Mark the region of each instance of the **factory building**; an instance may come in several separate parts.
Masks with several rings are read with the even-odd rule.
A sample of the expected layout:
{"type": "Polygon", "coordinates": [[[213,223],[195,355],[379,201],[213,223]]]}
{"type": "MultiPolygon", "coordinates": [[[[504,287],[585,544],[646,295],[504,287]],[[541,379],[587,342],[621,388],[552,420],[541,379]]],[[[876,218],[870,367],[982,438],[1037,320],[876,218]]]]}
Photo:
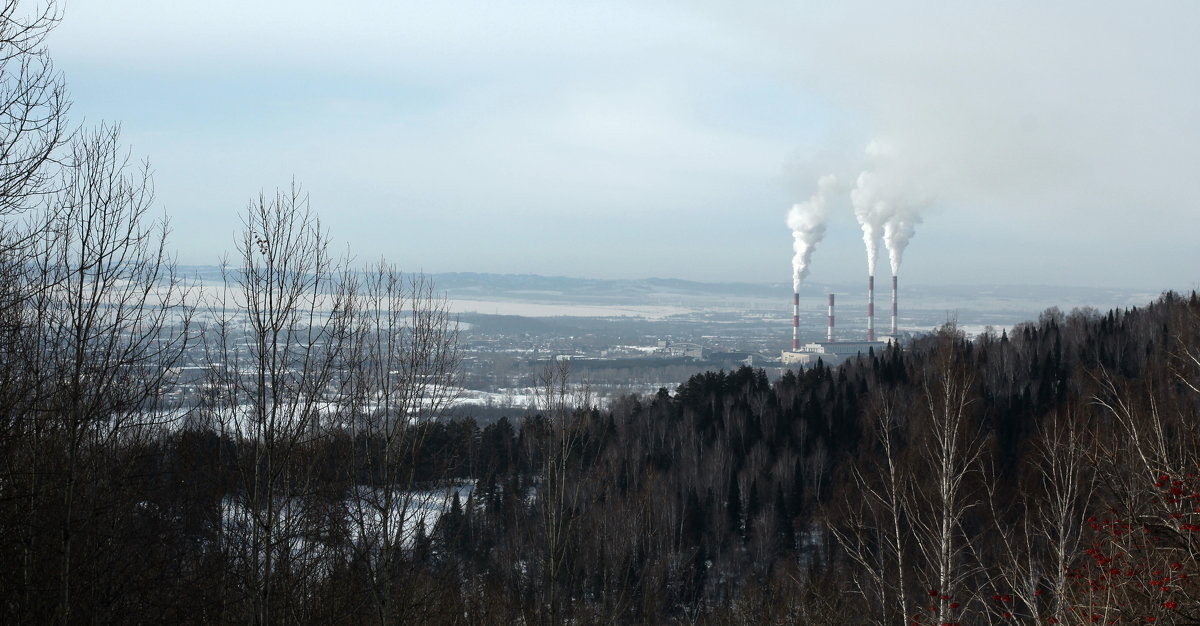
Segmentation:
{"type": "Polygon", "coordinates": [[[657,344],[657,353],[672,357],[690,358],[698,360],[703,360],[709,358],[709,353],[708,349],[693,343],[674,343],[664,340],[660,340],[657,344]]]}
{"type": "MultiPolygon", "coordinates": [[[[843,361],[861,354],[868,354],[872,349],[878,354],[895,340],[895,336],[886,336],[876,341],[873,326],[874,281],[872,276],[869,281],[868,296],[868,324],[867,339],[863,341],[845,340],[833,341],[834,321],[834,294],[829,294],[827,340],[823,342],[808,343],[801,348],[798,341],[798,294],[794,294],[793,303],[793,338],[792,349],[782,351],[781,360],[784,365],[812,366],[819,360],[827,366],[838,365],[843,361]]],[[[892,327],[896,326],[895,280],[893,278],[892,327]]]]}
{"type": "Polygon", "coordinates": [[[832,342],[828,341],[809,343],[797,350],[786,350],[781,353],[781,360],[784,365],[794,365],[809,366],[814,365],[819,358],[825,365],[830,366],[838,365],[843,361],[861,354],[866,355],[873,349],[877,355],[894,341],[892,337],[884,337],[880,341],[840,341],[832,342]]]}

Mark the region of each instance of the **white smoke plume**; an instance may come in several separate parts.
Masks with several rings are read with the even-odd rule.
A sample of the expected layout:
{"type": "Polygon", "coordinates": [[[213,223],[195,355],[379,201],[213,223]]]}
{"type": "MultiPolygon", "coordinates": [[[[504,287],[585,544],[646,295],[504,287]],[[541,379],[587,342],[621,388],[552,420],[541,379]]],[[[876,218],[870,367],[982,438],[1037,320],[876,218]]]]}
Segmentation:
{"type": "Polygon", "coordinates": [[[915,234],[915,226],[921,222],[921,216],[908,207],[902,207],[898,212],[893,214],[884,225],[883,241],[888,252],[892,275],[898,275],[904,251],[909,241],[915,234]]]}
{"type": "Polygon", "coordinates": [[[916,190],[911,178],[902,173],[902,169],[893,149],[886,143],[874,141],[867,146],[868,168],[859,175],[851,197],[856,217],[863,231],[863,238],[866,245],[869,275],[874,275],[876,270],[879,241],[881,237],[888,252],[892,275],[898,274],[905,248],[915,233],[916,226],[922,222],[919,211],[929,200],[916,190]]]}
{"type": "Polygon", "coordinates": [[[880,232],[891,209],[882,191],[878,175],[868,170],[861,172],[851,193],[851,199],[855,214],[863,233],[863,238],[867,253],[868,275],[875,275],[877,261],[880,232]]]}
{"type": "Polygon", "coordinates": [[[787,224],[793,232],[793,293],[798,293],[803,280],[807,275],[812,252],[824,236],[828,201],[836,186],[836,178],[832,175],[826,175],[819,178],[816,193],[806,201],[793,205],[787,216],[787,224]]]}

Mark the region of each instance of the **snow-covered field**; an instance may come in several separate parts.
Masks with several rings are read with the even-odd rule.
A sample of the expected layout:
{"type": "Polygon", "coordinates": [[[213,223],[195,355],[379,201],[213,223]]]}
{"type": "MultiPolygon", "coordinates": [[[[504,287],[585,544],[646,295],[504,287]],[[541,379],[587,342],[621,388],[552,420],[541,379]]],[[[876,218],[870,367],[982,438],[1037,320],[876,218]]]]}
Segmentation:
{"type": "MultiPolygon", "coordinates": [[[[472,406],[521,409],[536,408],[541,404],[537,390],[529,387],[502,389],[492,392],[477,390],[462,389],[453,404],[458,407],[468,407],[472,406]]],[[[615,391],[595,386],[571,385],[568,391],[577,399],[587,394],[590,398],[590,405],[602,409],[608,408],[613,399],[631,394],[644,395],[653,394],[663,387],[673,390],[679,383],[656,383],[643,385],[619,385],[615,391]]]]}
{"type": "Polygon", "coordinates": [[[388,519],[387,530],[403,548],[411,548],[419,527],[423,527],[426,534],[431,533],[443,514],[450,509],[455,495],[459,496],[460,503],[465,503],[475,488],[475,480],[459,480],[442,487],[431,489],[407,491],[388,490],[366,486],[357,486],[352,496],[346,500],[347,521],[354,543],[360,543],[365,540],[368,545],[376,545],[384,531],[384,520],[388,519]],[[391,514],[385,516],[385,510],[391,514]]]}
{"type": "MultiPolygon", "coordinates": [[[[402,549],[411,549],[421,527],[426,534],[432,533],[441,518],[451,507],[456,493],[461,503],[465,503],[475,489],[474,480],[456,480],[439,487],[414,490],[388,490],[367,486],[357,486],[347,498],[341,502],[342,520],[352,545],[373,554],[384,543],[385,521],[390,543],[402,549]]],[[[271,525],[277,534],[275,540],[285,542],[294,559],[303,559],[328,548],[321,536],[310,533],[313,526],[305,520],[328,519],[302,498],[293,497],[277,501],[276,519],[271,525]]],[[[255,531],[255,518],[244,497],[228,496],[222,499],[222,516],[225,532],[234,537],[249,538],[255,531]]],[[[259,520],[265,522],[264,513],[259,512],[259,520]]]]}
{"type": "Polygon", "coordinates": [[[650,319],[659,319],[691,312],[693,309],[677,306],[610,304],[548,303],[501,300],[485,300],[451,299],[448,304],[452,313],[472,313],[529,317],[630,317],[650,319]]]}

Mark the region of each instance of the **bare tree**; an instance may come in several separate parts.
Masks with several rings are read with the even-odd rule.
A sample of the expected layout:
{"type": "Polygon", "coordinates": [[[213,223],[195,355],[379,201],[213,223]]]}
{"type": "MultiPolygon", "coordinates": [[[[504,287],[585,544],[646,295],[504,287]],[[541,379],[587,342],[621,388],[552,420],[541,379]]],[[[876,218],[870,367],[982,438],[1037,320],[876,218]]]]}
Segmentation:
{"type": "Polygon", "coordinates": [[[18,311],[32,295],[28,291],[36,286],[23,275],[32,263],[33,248],[38,239],[46,236],[44,215],[24,222],[16,218],[35,209],[55,206],[51,199],[64,182],[61,170],[71,155],[60,154],[60,150],[69,140],[67,113],[69,106],[63,77],[55,70],[43,43],[60,18],[60,11],[54,0],[31,5],[14,0],[4,0],[0,7],[0,221],[0,327],[0,332],[20,333],[27,330],[20,325],[18,311]]]}
{"type": "Polygon", "coordinates": [[[214,426],[237,441],[237,488],[225,508],[222,532],[233,567],[233,587],[245,591],[246,618],[265,625],[280,615],[301,584],[314,582],[325,544],[319,540],[320,529],[311,526],[318,517],[309,507],[315,486],[312,463],[306,458],[328,434],[337,395],[340,361],[349,336],[348,301],[349,281],[342,264],[335,262],[328,250],[328,236],[308,207],[307,197],[294,186],[269,198],[262,195],[249,205],[237,245],[238,266],[224,269],[225,282],[210,312],[215,321],[206,333],[212,385],[217,394],[209,411],[214,426]]]}
{"type": "Polygon", "coordinates": [[[55,168],[50,167],[57,150],[68,138],[66,114],[68,103],[63,77],[55,69],[43,45],[46,37],[60,19],[60,11],[54,0],[31,7],[17,0],[5,0],[0,8],[0,217],[29,210],[56,187],[55,168]]]}
{"type": "MultiPolygon", "coordinates": [[[[1200,482],[1195,475],[1200,463],[1200,427],[1196,420],[1194,353],[1188,346],[1133,384],[1107,372],[1100,375],[1101,390],[1093,399],[1103,414],[1115,421],[1117,430],[1101,440],[1090,460],[1099,467],[1099,499],[1107,506],[1093,511],[1084,530],[1090,547],[1072,572],[1081,589],[1071,597],[1075,610],[1097,615],[1103,620],[1156,618],[1175,623],[1191,623],[1200,618],[1196,607],[1200,597],[1190,580],[1200,574],[1200,513],[1195,506],[1200,497],[1200,482]]],[[[1196,335],[1195,319],[1178,326],[1181,335],[1196,335]]]]}
{"type": "MultiPolygon", "coordinates": [[[[68,106],[63,79],[55,70],[43,45],[46,37],[59,21],[60,11],[53,0],[43,5],[4,0],[0,5],[0,342],[9,347],[7,355],[16,354],[15,348],[30,339],[32,330],[29,303],[39,285],[44,285],[47,277],[35,278],[31,272],[37,265],[33,259],[35,243],[48,236],[49,218],[44,214],[21,220],[21,216],[57,206],[51,199],[70,174],[64,174],[60,165],[70,157],[58,153],[68,138],[66,113],[68,106]]],[[[0,403],[25,399],[27,377],[0,379],[0,403]]],[[[9,422],[0,426],[0,443],[8,437],[3,428],[13,424],[9,422]]],[[[21,369],[8,369],[7,375],[14,376],[21,369]]]]}
{"type": "Polygon", "coordinates": [[[346,428],[361,445],[361,454],[345,466],[352,474],[348,512],[355,556],[367,569],[377,621],[382,624],[414,620],[415,616],[406,609],[419,601],[414,590],[403,583],[399,568],[429,516],[442,505],[441,490],[418,484],[419,461],[430,422],[443,416],[456,396],[459,361],[457,331],[445,299],[435,294],[432,283],[422,275],[406,278],[393,267],[382,262],[367,272],[352,294],[346,311],[352,320],[352,336],[344,351],[345,385],[340,408],[346,428]]]}
{"type": "Polygon", "coordinates": [[[863,458],[852,467],[853,489],[842,504],[844,518],[831,520],[829,530],[855,566],[852,584],[874,611],[873,624],[907,623],[917,615],[935,623],[951,623],[963,615],[976,591],[966,584],[977,569],[970,564],[971,538],[964,527],[964,517],[975,504],[968,494],[968,481],[984,451],[982,431],[970,411],[974,392],[974,379],[963,353],[965,344],[960,333],[951,325],[943,328],[935,338],[915,396],[910,400],[895,391],[878,390],[868,408],[870,441],[863,458]],[[911,596],[919,584],[922,602],[911,596]]]}
{"type": "Polygon", "coordinates": [[[938,623],[955,621],[953,604],[965,605],[959,592],[975,593],[964,584],[974,572],[968,562],[969,536],[963,528],[964,515],[977,504],[968,495],[966,482],[975,469],[984,449],[981,429],[970,411],[974,396],[974,378],[972,370],[963,353],[966,345],[957,329],[950,325],[940,331],[931,364],[921,377],[922,410],[912,428],[921,435],[913,440],[919,461],[917,471],[924,475],[924,480],[917,484],[910,516],[922,560],[926,565],[920,575],[935,603],[932,617],[938,623]]]}
{"type": "Polygon", "coordinates": [[[988,492],[1000,552],[996,566],[994,585],[998,591],[1014,595],[1036,623],[1045,623],[1051,618],[1067,624],[1072,594],[1070,572],[1083,552],[1083,540],[1096,483],[1093,435],[1083,415],[1072,407],[1049,415],[1038,430],[1030,463],[1034,483],[1018,492],[1015,502],[1001,501],[1012,498],[1011,493],[1002,493],[999,476],[992,470],[982,484],[988,492]],[[1016,508],[1015,516],[1007,511],[1016,508]]]}
{"type": "Polygon", "coordinates": [[[860,463],[853,466],[852,473],[855,489],[845,500],[846,517],[838,523],[830,523],[830,530],[842,548],[863,574],[852,579],[857,591],[868,603],[875,602],[878,613],[873,622],[879,624],[893,624],[907,621],[910,614],[912,565],[905,557],[911,551],[913,540],[907,512],[912,505],[913,477],[903,458],[901,441],[900,404],[892,394],[880,391],[869,411],[873,414],[871,433],[880,453],[878,466],[869,468],[860,463]]]}
{"type": "Polygon", "coordinates": [[[170,372],[188,343],[191,312],[188,292],[175,277],[173,267],[165,251],[166,221],[151,222],[149,212],[154,197],[147,167],[134,169],[120,146],[118,128],[101,127],[75,139],[62,184],[45,215],[46,225],[36,242],[32,264],[23,269],[29,297],[20,308],[24,336],[7,355],[6,371],[17,371],[25,394],[19,403],[9,405],[10,434],[21,442],[8,459],[10,478],[22,485],[27,517],[22,525],[24,582],[36,586],[38,559],[44,564],[45,546],[39,544],[47,523],[58,531],[53,551],[56,568],[55,613],[57,620],[71,621],[80,593],[100,594],[98,581],[117,573],[111,555],[112,536],[97,535],[98,515],[111,514],[110,529],[122,524],[133,514],[131,502],[117,497],[126,487],[119,451],[147,441],[177,416],[158,410],[157,402],[172,378],[170,372]]]}
{"type": "Polygon", "coordinates": [[[537,504],[543,548],[541,581],[543,620],[549,623],[559,623],[563,594],[560,588],[578,510],[579,482],[571,476],[572,463],[582,432],[582,418],[591,407],[592,400],[589,386],[585,384],[573,385],[570,381],[570,362],[567,358],[548,361],[540,377],[537,392],[537,400],[544,417],[546,430],[541,452],[542,472],[537,504]]]}

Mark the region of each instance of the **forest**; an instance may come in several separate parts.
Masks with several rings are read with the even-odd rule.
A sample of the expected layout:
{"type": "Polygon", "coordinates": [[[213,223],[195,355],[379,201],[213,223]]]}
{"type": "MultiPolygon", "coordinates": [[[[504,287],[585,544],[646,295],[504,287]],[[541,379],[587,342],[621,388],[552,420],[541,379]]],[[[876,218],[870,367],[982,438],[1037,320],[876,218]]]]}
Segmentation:
{"type": "Polygon", "coordinates": [[[69,96],[43,45],[60,14],[52,3],[31,14],[9,1],[0,8],[0,616],[4,623],[855,624],[1200,624],[1200,295],[1168,293],[1142,307],[1109,311],[1048,309],[1035,321],[969,338],[952,324],[832,369],[821,364],[774,379],[752,368],[704,373],[650,396],[630,395],[601,410],[569,361],[551,361],[540,378],[537,415],[485,421],[447,416],[461,373],[456,322],[433,284],[381,261],[365,267],[330,252],[336,245],[297,185],[251,199],[217,283],[200,284],[174,271],[166,217],[157,217],[149,166],[131,161],[117,126],[75,127],[69,120],[69,96]]]}

